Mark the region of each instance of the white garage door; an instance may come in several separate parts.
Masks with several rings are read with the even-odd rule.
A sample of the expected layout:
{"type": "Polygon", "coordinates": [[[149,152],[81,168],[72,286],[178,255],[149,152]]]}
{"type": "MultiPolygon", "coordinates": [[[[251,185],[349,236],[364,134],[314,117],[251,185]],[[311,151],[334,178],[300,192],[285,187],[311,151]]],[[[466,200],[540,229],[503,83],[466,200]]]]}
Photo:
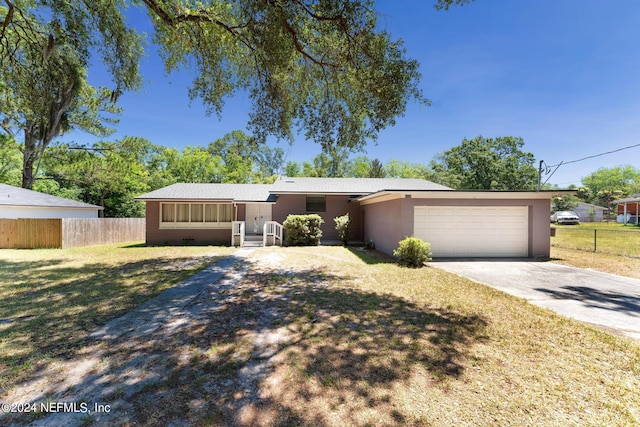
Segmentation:
{"type": "Polygon", "coordinates": [[[431,244],[431,249],[434,257],[528,257],[528,208],[524,206],[520,207],[510,207],[506,206],[494,207],[416,206],[414,210],[414,235],[419,238],[431,244]]]}

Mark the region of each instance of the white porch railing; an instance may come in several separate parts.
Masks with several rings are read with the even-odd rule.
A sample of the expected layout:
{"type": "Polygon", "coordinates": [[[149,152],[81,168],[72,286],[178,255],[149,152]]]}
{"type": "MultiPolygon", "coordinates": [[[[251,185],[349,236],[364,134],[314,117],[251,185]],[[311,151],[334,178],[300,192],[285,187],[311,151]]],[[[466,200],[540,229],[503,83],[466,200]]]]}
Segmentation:
{"type": "Polygon", "coordinates": [[[263,246],[267,246],[270,237],[272,241],[271,245],[278,245],[282,246],[283,234],[283,226],[275,221],[265,221],[263,228],[263,246]]]}
{"type": "Polygon", "coordinates": [[[237,246],[244,247],[245,233],[245,221],[232,221],[232,234],[231,245],[236,247],[236,241],[239,240],[237,246]]]}

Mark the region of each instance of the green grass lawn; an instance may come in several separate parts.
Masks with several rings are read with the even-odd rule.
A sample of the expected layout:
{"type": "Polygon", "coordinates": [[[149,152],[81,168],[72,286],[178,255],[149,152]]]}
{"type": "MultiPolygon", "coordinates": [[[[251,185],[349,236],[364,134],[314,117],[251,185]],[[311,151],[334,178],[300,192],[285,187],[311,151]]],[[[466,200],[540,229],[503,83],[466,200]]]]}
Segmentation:
{"type": "MultiPolygon", "coordinates": [[[[401,268],[379,252],[337,247],[281,248],[263,248],[248,256],[245,274],[223,292],[224,304],[215,305],[216,311],[167,340],[115,344],[106,363],[117,366],[146,352],[153,353],[156,365],[145,365],[145,371],[167,373],[158,379],[150,375],[150,381],[126,399],[136,415],[126,421],[133,425],[179,425],[334,426],[412,425],[421,426],[512,426],[531,425],[627,426],[640,424],[640,347],[637,342],[570,320],[511,296],[432,267],[417,269],[401,268]],[[278,336],[268,360],[255,355],[257,337],[278,336]],[[257,366],[269,366],[257,383],[251,383],[248,373],[257,366]]],[[[28,327],[5,328],[1,334],[13,334],[1,344],[14,353],[3,364],[27,361],[27,355],[44,354],[73,358],[85,332],[131,302],[110,302],[119,293],[82,300],[79,295],[110,281],[120,290],[138,281],[165,282],[167,277],[196,260],[220,254],[217,249],[187,248],[133,248],[150,253],[138,260],[129,259],[123,268],[105,265],[104,259],[127,249],[113,248],[91,256],[86,249],[62,257],[59,252],[24,251],[21,261],[0,258],[12,271],[3,277],[3,285],[16,290],[1,296],[11,307],[0,318],[34,316],[23,320],[46,332],[35,333],[28,327]],[[60,310],[73,319],[69,327],[60,325],[60,310]],[[84,318],[93,319],[90,326],[81,324],[84,318]],[[29,311],[30,300],[39,308],[29,311]]]]}
{"type": "Polygon", "coordinates": [[[414,425],[425,426],[565,425],[622,426],[640,424],[640,348],[637,343],[559,316],[521,300],[433,267],[418,269],[401,268],[377,252],[336,247],[268,248],[251,254],[248,275],[234,287],[227,304],[206,324],[200,324],[178,338],[167,351],[167,378],[131,397],[140,425],[161,421],[165,424],[178,419],[197,425],[299,425],[332,426],[414,425]],[[269,363],[270,371],[255,391],[246,383],[246,368],[260,361],[251,357],[256,345],[251,336],[269,329],[286,338],[269,363]],[[262,319],[263,313],[278,313],[277,320],[268,326],[262,319]],[[183,413],[190,402],[197,402],[192,412],[183,413]],[[161,395],[163,404],[148,408],[161,395]]]}
{"type": "Polygon", "coordinates": [[[120,316],[138,305],[198,271],[221,256],[231,253],[234,249],[214,247],[149,247],[131,244],[111,245],[66,249],[0,250],[0,353],[0,391],[31,374],[40,364],[72,355],[85,341],[86,335],[90,330],[112,318],[120,316]]]}
{"type": "Polygon", "coordinates": [[[556,236],[551,238],[551,245],[559,248],[572,249],[595,252],[599,253],[640,258],[640,227],[633,225],[625,225],[613,223],[583,223],[579,225],[552,225],[556,230],[556,236]]]}

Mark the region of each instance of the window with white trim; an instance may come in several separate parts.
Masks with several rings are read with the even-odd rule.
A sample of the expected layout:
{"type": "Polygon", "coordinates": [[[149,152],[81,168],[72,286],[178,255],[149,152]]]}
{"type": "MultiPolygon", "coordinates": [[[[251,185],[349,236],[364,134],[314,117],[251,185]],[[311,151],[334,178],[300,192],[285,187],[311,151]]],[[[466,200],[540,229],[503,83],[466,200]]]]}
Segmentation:
{"type": "Polygon", "coordinates": [[[230,228],[233,217],[233,205],[229,203],[161,203],[160,210],[160,228],[230,228]]]}

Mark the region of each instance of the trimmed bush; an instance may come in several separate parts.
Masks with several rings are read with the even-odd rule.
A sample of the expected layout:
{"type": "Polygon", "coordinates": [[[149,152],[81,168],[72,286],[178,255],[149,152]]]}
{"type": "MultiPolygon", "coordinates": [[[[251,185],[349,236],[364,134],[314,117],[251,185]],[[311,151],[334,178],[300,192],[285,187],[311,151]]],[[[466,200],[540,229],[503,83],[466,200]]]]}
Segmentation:
{"type": "Polygon", "coordinates": [[[308,215],[288,215],[283,224],[285,236],[285,244],[289,246],[306,246],[319,245],[322,234],[320,226],[324,221],[322,219],[318,214],[310,214],[308,215]]]}
{"type": "Polygon", "coordinates": [[[349,228],[351,221],[348,213],[344,215],[334,218],[334,222],[336,223],[336,229],[338,233],[338,239],[342,242],[344,246],[348,245],[349,232],[349,228]]]}
{"type": "Polygon", "coordinates": [[[401,265],[415,268],[422,267],[424,263],[431,260],[431,255],[430,244],[421,240],[421,239],[414,237],[406,237],[405,239],[399,242],[399,247],[393,251],[393,255],[398,258],[398,263],[401,265]]]}

